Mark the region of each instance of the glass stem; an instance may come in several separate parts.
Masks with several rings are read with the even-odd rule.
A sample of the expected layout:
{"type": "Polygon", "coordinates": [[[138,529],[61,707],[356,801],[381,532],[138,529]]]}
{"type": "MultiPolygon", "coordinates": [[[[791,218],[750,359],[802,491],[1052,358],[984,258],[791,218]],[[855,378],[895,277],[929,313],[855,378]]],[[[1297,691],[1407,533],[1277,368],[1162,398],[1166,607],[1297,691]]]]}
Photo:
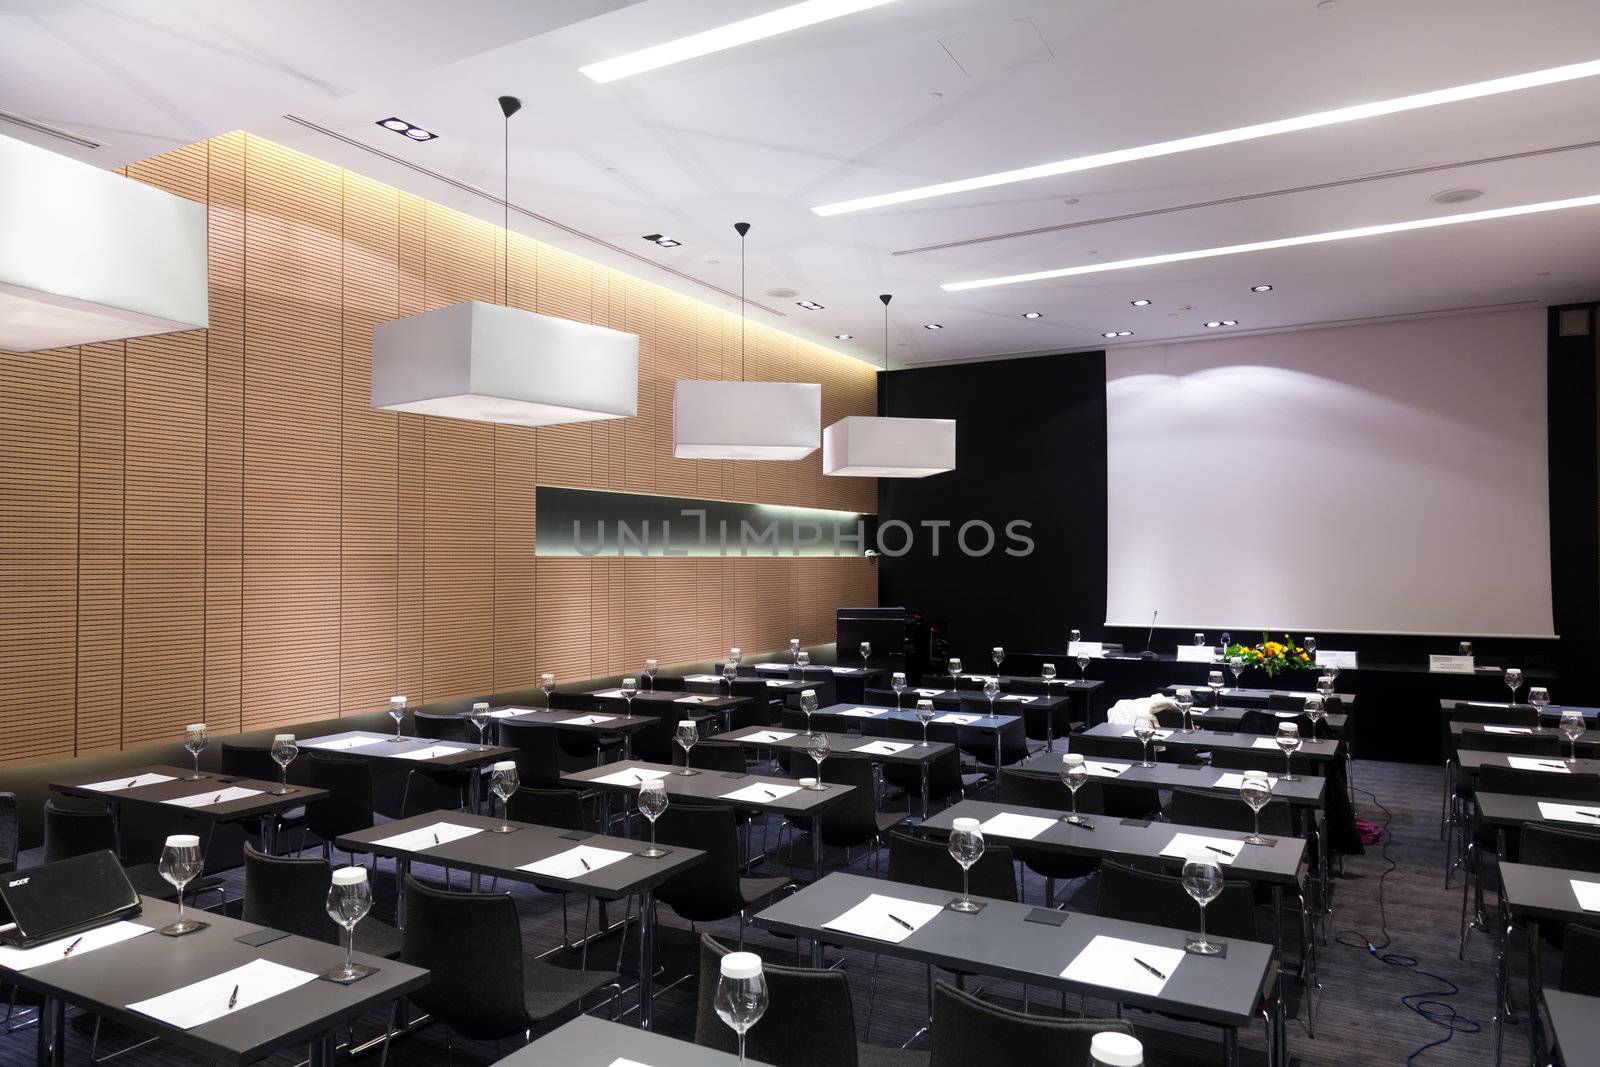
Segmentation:
{"type": "Polygon", "coordinates": [[[1259,809],[1253,810],[1254,822],[1253,836],[1259,839],[1260,837],[1259,820],[1259,809]]]}
{"type": "Polygon", "coordinates": [[[176,924],[181,927],[184,921],[183,895],[184,883],[178,886],[177,902],[178,914],[176,924]]]}
{"type": "Polygon", "coordinates": [[[346,952],[345,971],[348,973],[353,970],[353,926],[346,928],[346,952]]]}
{"type": "Polygon", "coordinates": [[[1286,768],[1285,779],[1292,779],[1292,755],[1287,751],[1285,752],[1286,764],[1286,768]]]}
{"type": "Polygon", "coordinates": [[[1073,820],[1076,821],[1078,814],[1076,808],[1076,789],[1070,791],[1071,807],[1071,815],[1073,816],[1073,820]]]}
{"type": "Polygon", "coordinates": [[[964,865],[963,870],[963,891],[962,896],[963,902],[969,901],[969,879],[970,869],[964,865]]]}
{"type": "Polygon", "coordinates": [[[194,768],[194,773],[197,777],[200,773],[199,764],[199,753],[197,752],[192,753],[194,768]]]}
{"type": "Polygon", "coordinates": [[[281,787],[285,790],[287,790],[287,764],[285,764],[280,766],[281,774],[281,787]]]}
{"type": "Polygon", "coordinates": [[[1200,937],[1203,942],[1206,938],[1205,913],[1205,903],[1200,904],[1200,932],[1200,937]]]}
{"type": "Polygon", "coordinates": [[[741,1065],[745,1062],[745,1033],[742,1029],[737,1035],[738,1045],[738,1058],[741,1065]]]}

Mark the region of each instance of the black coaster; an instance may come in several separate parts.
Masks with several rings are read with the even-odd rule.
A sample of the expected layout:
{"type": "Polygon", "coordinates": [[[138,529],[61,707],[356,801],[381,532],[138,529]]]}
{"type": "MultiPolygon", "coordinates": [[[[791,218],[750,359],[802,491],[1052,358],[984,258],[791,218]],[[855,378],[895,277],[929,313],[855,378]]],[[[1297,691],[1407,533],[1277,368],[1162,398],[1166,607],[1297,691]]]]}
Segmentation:
{"type": "Polygon", "coordinates": [[[240,781],[241,779],[237,777],[221,777],[216,780],[220,783],[234,783],[240,781]]]}
{"type": "Polygon", "coordinates": [[[349,977],[338,977],[331,971],[318,976],[319,979],[335,984],[349,985],[378,973],[381,969],[360,964],[356,964],[357,973],[349,977]]]}
{"type": "Polygon", "coordinates": [[[635,857],[650,860],[657,860],[662,859],[671,854],[674,850],[667,848],[661,848],[657,846],[657,854],[651,855],[644,851],[634,854],[635,857]]]}
{"type": "Polygon", "coordinates": [[[254,947],[259,947],[289,936],[286,932],[264,928],[234,938],[237,942],[254,947]]]}
{"type": "Polygon", "coordinates": [[[975,910],[966,911],[956,910],[955,905],[960,902],[960,898],[955,898],[945,905],[945,910],[951,911],[957,914],[970,915],[978,914],[987,904],[981,901],[972,901],[971,903],[975,906],[975,910]]]}
{"type": "Polygon", "coordinates": [[[1025,917],[1025,921],[1053,926],[1060,926],[1068,920],[1069,913],[1052,909],[1040,908],[1034,908],[1025,917]]]}
{"type": "Polygon", "coordinates": [[[580,841],[587,839],[593,836],[591,833],[582,831],[571,831],[557,835],[560,840],[580,841]]]}
{"type": "Polygon", "coordinates": [[[159,928],[157,932],[164,936],[177,937],[186,936],[209,928],[210,924],[206,922],[189,919],[183,920],[188,925],[182,929],[175,929],[177,922],[166,927],[159,928]]]}
{"type": "Polygon", "coordinates": [[[1145,827],[1149,826],[1151,821],[1147,819],[1127,818],[1120,820],[1120,825],[1135,827],[1145,827]]]}
{"type": "Polygon", "coordinates": [[[1201,953],[1194,950],[1186,943],[1185,950],[1187,954],[1194,955],[1203,958],[1221,959],[1226,958],[1228,949],[1227,943],[1207,936],[1206,940],[1221,951],[1214,953],[1201,953]]]}

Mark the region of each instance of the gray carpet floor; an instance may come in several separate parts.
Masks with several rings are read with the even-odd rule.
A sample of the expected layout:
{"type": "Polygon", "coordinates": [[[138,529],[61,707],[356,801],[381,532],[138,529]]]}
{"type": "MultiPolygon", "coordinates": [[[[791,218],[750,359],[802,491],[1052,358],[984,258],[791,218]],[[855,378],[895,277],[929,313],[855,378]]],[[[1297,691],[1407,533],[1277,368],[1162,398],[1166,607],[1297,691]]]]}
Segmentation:
{"type": "MultiPolygon", "coordinates": [[[[1377,847],[1347,861],[1336,885],[1327,946],[1319,946],[1321,990],[1291,989],[1290,1054],[1300,1064],[1396,1064],[1450,1031],[1406,1006],[1419,1000],[1435,1020],[1454,1014],[1457,1030],[1449,1041],[1417,1056],[1417,1065],[1492,1063],[1492,949],[1486,934],[1473,933],[1464,962],[1456,957],[1462,893],[1459,874],[1448,891],[1443,882],[1443,845],[1439,838],[1440,769],[1358,761],[1355,771],[1359,814],[1381,823],[1388,809],[1392,871],[1377,847]],[[1414,958],[1422,974],[1335,939],[1380,940],[1385,926],[1390,943],[1385,951],[1414,958]],[[1316,1001],[1316,1037],[1312,1040],[1306,1025],[1308,991],[1316,1001]]],[[[927,1015],[922,967],[885,958],[874,982],[871,956],[845,952],[842,965],[851,978],[859,1031],[873,1044],[900,1045],[919,1029],[927,1015]],[[875,991],[868,1033],[868,991],[875,991]]],[[[693,942],[687,925],[663,909],[661,967],[655,1013],[657,1031],[691,1040],[694,1016],[693,942]]],[[[1221,1060],[1220,1038],[1215,1029],[1129,1012],[1152,1065],[1213,1064],[1221,1060]]],[[[542,953],[561,942],[561,898],[514,886],[528,954],[542,953]]],[[[447,1058],[443,1029],[435,1024],[395,1042],[388,1062],[399,1065],[443,1064],[447,1058]]],[[[155,1045],[116,1059],[130,1067],[184,1064],[201,1061],[169,1046],[155,1045]]],[[[0,1036],[0,1067],[33,1062],[34,1032],[27,1029],[0,1036]]],[[[455,1064],[490,1063],[514,1050],[511,1042],[495,1046],[456,1039],[452,1055],[455,1064]]],[[[1093,911],[1097,880],[1090,876],[1057,891],[1069,910],[1093,911]]],[[[79,1017],[69,1025],[68,1063],[88,1063],[90,1022],[79,1017]]],[[[793,945],[754,931],[746,945],[776,962],[793,961],[793,945]]],[[[1524,1013],[1506,1036],[1506,1063],[1528,1062],[1524,1013]]],[[[982,995],[1004,1005],[1021,1006],[1021,988],[1010,983],[981,981],[982,995]]],[[[1245,1063],[1265,1063],[1260,1026],[1241,1040],[1245,1063]]],[[[591,949],[590,965],[612,967],[617,949],[614,937],[591,949]]],[[[1043,902],[1044,880],[1028,874],[1024,886],[1025,900],[1043,902]]],[[[392,878],[378,878],[380,915],[392,905],[392,878]]],[[[102,1053],[133,1039],[108,1028],[102,1039],[102,1053]]],[[[730,922],[700,929],[733,940],[735,926],[730,922]]],[[[1111,1004],[1089,1000],[1089,1015],[1111,1015],[1111,1004]]],[[[622,972],[631,976],[636,944],[631,937],[622,972]]],[[[378,1032],[383,1021],[374,1014],[357,1034],[378,1032]]],[[[868,874],[865,857],[857,854],[849,867],[868,874]]],[[[1041,998],[1034,990],[1033,1011],[1050,1011],[1041,998]]],[[[577,958],[558,952],[554,961],[575,966],[577,958]]],[[[581,902],[571,912],[574,928],[583,919],[581,902]]],[[[292,1064],[296,1057],[284,1054],[268,1062],[292,1064]]],[[[419,876],[438,878],[439,872],[418,867],[419,876]]],[[[828,858],[837,867],[844,858],[835,853],[828,858]]],[[[231,895],[241,892],[236,873],[231,895]]]]}

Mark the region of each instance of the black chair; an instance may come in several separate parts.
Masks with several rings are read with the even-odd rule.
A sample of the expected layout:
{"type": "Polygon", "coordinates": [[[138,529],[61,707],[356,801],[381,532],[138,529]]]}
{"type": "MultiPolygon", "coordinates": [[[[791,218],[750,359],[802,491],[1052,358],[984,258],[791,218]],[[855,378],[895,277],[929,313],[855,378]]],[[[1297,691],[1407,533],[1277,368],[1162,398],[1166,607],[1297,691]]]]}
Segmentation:
{"type": "Polygon", "coordinates": [[[1132,1026],[1118,1019],[1063,1018],[1026,1014],[992,1004],[942,981],[934,989],[930,1067],[971,1067],[976,1064],[1027,1064],[1031,1067],[1075,1067],[1090,1062],[1088,1050],[1095,1034],[1109,1031],[1133,1035],[1132,1026]]]}
{"type": "Polygon", "coordinates": [[[741,878],[741,852],[737,823],[732,808],[674,803],[656,822],[657,840],[664,845],[697,849],[706,853],[705,860],[665,881],[655,890],[655,902],[669,907],[680,917],[692,923],[716,921],[738,917],[738,942],[742,950],[747,909],[789,884],[781,877],[741,878]]]}
{"type": "Polygon", "coordinates": [[[15,792],[0,792],[0,860],[9,861],[14,865],[18,857],[20,838],[20,818],[15,792]]]}
{"type": "MultiPolygon", "coordinates": [[[[812,689],[818,701],[818,707],[827,707],[838,703],[837,685],[830,675],[820,676],[814,668],[806,681],[806,688],[812,689]]],[[[783,704],[787,707],[798,708],[800,704],[801,692],[786,692],[783,698],[783,704]]],[[[736,693],[739,686],[736,682],[736,693]]]]}
{"type": "MultiPolygon", "coordinates": [[[[1006,768],[1001,772],[998,796],[998,803],[1062,811],[1071,810],[1071,795],[1058,776],[1006,768]]],[[[1028,868],[1046,879],[1046,907],[1054,907],[1055,881],[1085,877],[1098,869],[1098,860],[1019,844],[1011,846],[1019,860],[1028,868]]],[[[1075,796],[1079,814],[1104,814],[1104,804],[1101,782],[1091,779],[1082,785],[1075,796]]]]}
{"type": "Polygon", "coordinates": [[[557,788],[561,777],[560,750],[557,728],[547,724],[517,721],[506,719],[498,722],[498,740],[501,745],[515,749],[519,780],[525,786],[542,789],[557,788]]]}
{"type": "Polygon", "coordinates": [[[1465,703],[1456,703],[1450,717],[1451,722],[1463,724],[1488,724],[1531,728],[1539,726],[1538,710],[1529,705],[1520,705],[1509,707],[1494,707],[1476,706],[1465,703]]]}
{"type": "MultiPolygon", "coordinates": [[[[1105,814],[1120,818],[1153,818],[1160,814],[1159,796],[1156,790],[1119,783],[1112,779],[1096,780],[1101,786],[1105,814]]],[[[1142,757],[1141,747],[1137,739],[1081,734],[1073,734],[1068,743],[1068,750],[1091,760],[1139,761],[1142,757]]],[[[1165,762],[1165,754],[1152,744],[1152,755],[1156,762],[1165,762]]]]}
{"type": "MultiPolygon", "coordinates": [[[[889,846],[888,880],[942,890],[959,895],[962,889],[962,871],[950,855],[944,842],[913,836],[901,831],[891,831],[886,835],[889,846]]],[[[1017,877],[1012,849],[1004,846],[991,846],[986,848],[981,858],[969,871],[971,895],[1014,902],[1019,899],[1017,877]]]]}
{"type": "Polygon", "coordinates": [[[1293,711],[1298,712],[1304,710],[1306,699],[1317,694],[1311,692],[1295,693],[1273,692],[1268,694],[1267,711],[1293,711]]]}
{"type": "Polygon", "coordinates": [[[1456,751],[1473,751],[1538,756],[1559,757],[1563,754],[1561,740],[1558,735],[1522,734],[1505,734],[1487,731],[1482,729],[1466,728],[1461,731],[1456,741],[1456,751]]]}
{"type": "MultiPolygon", "coordinates": [[[[1217,748],[1212,751],[1211,766],[1218,769],[1237,770],[1263,770],[1273,774],[1282,774],[1285,768],[1285,760],[1281,751],[1276,752],[1263,749],[1231,749],[1217,748]]],[[[1316,776],[1314,764],[1308,757],[1297,754],[1291,757],[1292,772],[1298,776],[1316,776]]]]}
{"type": "Polygon", "coordinates": [[[594,706],[594,698],[586,692],[578,691],[567,691],[555,690],[550,695],[547,706],[549,709],[579,711],[583,712],[592,711],[594,706]]]}
{"type": "Polygon", "coordinates": [[[654,679],[652,687],[654,691],[671,692],[687,692],[687,679],[683,676],[672,676],[658,674],[654,679]]]}
{"type": "MultiPolygon", "coordinates": [[[[672,764],[678,748],[673,740],[677,719],[670,709],[653,706],[651,702],[636,702],[634,706],[634,716],[650,720],[650,724],[633,732],[630,741],[632,758],[648,762],[672,764]]],[[[624,710],[619,706],[611,710],[618,715],[624,710]]],[[[597,758],[602,749],[596,748],[597,758]]],[[[597,705],[605,703],[603,698],[597,705]]]]}
{"type": "Polygon", "coordinates": [[[1600,776],[1572,773],[1548,772],[1490,765],[1484,765],[1477,770],[1477,792],[1530,796],[1586,802],[1600,802],[1600,776]]]}
{"type": "MultiPolygon", "coordinates": [[[[272,758],[270,745],[255,744],[224,740],[221,744],[220,771],[224,777],[248,778],[263,781],[277,781],[280,777],[280,768],[272,758]]],[[[279,812],[275,818],[276,840],[282,840],[281,834],[299,832],[303,836],[306,828],[304,807],[279,812]]],[[[263,836],[267,828],[264,818],[258,822],[263,836]]],[[[292,765],[291,772],[298,770],[298,766],[292,765]]],[[[292,772],[290,778],[299,780],[292,772]]]]}
{"type": "MultiPolygon", "coordinates": [[[[851,994],[844,971],[789,967],[763,962],[763,972],[769,992],[769,1007],[761,1019],[746,1034],[746,1054],[750,1059],[779,1067],[921,1067],[927,1063],[927,1053],[858,1044],[851,994]]],[[[714,1012],[714,997],[720,974],[720,959],[731,950],[707,935],[700,939],[699,980],[694,1041],[702,1047],[733,1054],[737,1048],[735,1036],[714,1012]]]]}
{"type": "Polygon", "coordinates": [[[1560,988],[1564,991],[1589,996],[1600,996],[1600,929],[1580,924],[1571,924],[1566,928],[1564,949],[1562,959],[1560,988]]]}
{"type": "Polygon", "coordinates": [[[322,840],[324,858],[331,858],[333,841],[342,835],[370,828],[374,825],[373,783],[370,765],[363,760],[336,757],[313,752],[307,755],[307,770],[310,786],[329,791],[329,797],[309,803],[306,808],[306,826],[322,840]]]}
{"type": "MultiPolygon", "coordinates": [[[[691,768],[741,774],[749,773],[743,745],[732,742],[701,742],[694,745],[689,752],[688,763],[691,768]]],[[[681,763],[681,759],[674,762],[681,763]]]]}
{"type": "MultiPolygon", "coordinates": [[[[840,803],[827,809],[820,817],[822,846],[845,848],[847,864],[849,849],[863,845],[871,846],[870,858],[873,868],[877,868],[883,833],[905,820],[905,815],[878,812],[877,807],[877,786],[873,763],[857,758],[836,758],[824,761],[821,778],[825,782],[852,786],[852,790],[840,803]]],[[[787,816],[784,831],[808,832],[811,828],[811,819],[787,816]]]]}
{"type": "MultiPolygon", "coordinates": [[[[1140,742],[1135,738],[1085,734],[1072,734],[1067,745],[1067,751],[1078,753],[1090,759],[1141,760],[1143,751],[1140,742]]],[[[1155,753],[1155,758],[1160,759],[1160,753],[1155,753]]],[[[1151,750],[1155,752],[1155,745],[1151,750]]]]}
{"type": "MultiPolygon", "coordinates": [[[[1600,875],[1600,834],[1576,829],[1571,830],[1542,824],[1530,823],[1522,827],[1518,855],[1521,863],[1600,875]]],[[[1537,928],[1544,939],[1559,948],[1564,944],[1564,923],[1547,920],[1536,920],[1537,928]]]]}
{"type": "MultiPolygon", "coordinates": [[[[241,916],[242,921],[333,944],[342,944],[343,931],[327,914],[325,906],[331,882],[332,866],[322,859],[278,857],[259,851],[247,843],[244,850],[244,894],[241,916]]],[[[399,930],[369,916],[357,926],[356,947],[367,954],[391,959],[398,956],[402,944],[399,930]]]]}
{"type": "MultiPolygon", "coordinates": [[[[474,745],[477,740],[476,732],[465,715],[423,712],[419,710],[413,713],[413,727],[417,737],[432,740],[474,745]]],[[[436,786],[456,793],[458,807],[465,807],[467,793],[473,775],[480,773],[477,768],[461,769],[438,767],[422,764],[408,772],[406,785],[402,798],[402,815],[414,814],[409,805],[413,781],[420,776],[436,786]]]]}
{"type": "MultiPolygon", "coordinates": [[[[746,705],[750,725],[768,725],[778,721],[778,713],[783,704],[782,696],[774,696],[774,690],[766,684],[766,679],[737,677],[734,681],[731,690],[731,696],[745,698],[750,702],[746,705]]],[[[819,693],[819,707],[824,706],[819,693]]]]}
{"type": "MultiPolygon", "coordinates": [[[[116,828],[109,809],[103,806],[86,809],[63,808],[50,798],[44,805],[44,834],[42,864],[104,850],[116,852],[116,828]]],[[[178,898],[178,890],[160,875],[157,862],[130,864],[122,860],[129,881],[140,895],[171,902],[178,898]]],[[[218,892],[226,902],[226,885],[221,875],[204,874],[187,884],[185,894],[194,898],[205,892],[218,892]]]]}
{"type": "Polygon", "coordinates": [[[507,807],[509,820],[553,827],[573,832],[586,832],[591,830],[584,806],[585,794],[575,790],[559,788],[554,789],[521,787],[509,798],[507,807]]]}
{"type": "Polygon", "coordinates": [[[409,996],[413,1003],[445,1024],[448,1049],[451,1030],[471,1039],[491,1041],[522,1034],[600,988],[613,986],[613,1004],[620,993],[616,973],[570,969],[526,958],[515,899],[507,895],[455,893],[434,889],[407,875],[404,883],[406,924],[402,933],[401,961],[431,971],[429,985],[409,996]]]}
{"type": "MultiPolygon", "coordinates": [[[[1235,731],[1240,733],[1267,736],[1276,736],[1281,721],[1273,712],[1256,709],[1246,709],[1241,715],[1235,731]]],[[[1309,732],[1303,735],[1309,738],[1309,732]]]]}
{"type": "MultiPolygon", "coordinates": [[[[995,735],[993,731],[964,728],[958,730],[958,746],[982,765],[992,765],[995,758],[995,735]]],[[[1000,763],[1004,766],[1019,762],[1028,756],[1026,724],[1025,720],[1001,731],[1000,763]]],[[[962,696],[959,711],[966,714],[990,715],[991,703],[985,696],[962,696]]],[[[1016,702],[1003,702],[998,700],[993,703],[993,715],[1024,715],[1030,705],[1016,702]]]]}
{"type": "MultiPolygon", "coordinates": [[[[1104,917],[1171,927],[1182,930],[1199,930],[1199,908],[1183,887],[1181,877],[1141,869],[1108,859],[1101,863],[1097,900],[1097,914],[1104,917]]],[[[1255,903],[1250,883],[1227,879],[1221,892],[1205,909],[1205,925],[1208,936],[1245,940],[1258,940],[1255,903]]]]}
{"type": "MultiPolygon", "coordinates": [[[[1255,828],[1255,820],[1250,810],[1239,798],[1223,794],[1182,787],[1172,789],[1168,812],[1169,819],[1176,824],[1249,833],[1255,828]]],[[[1286,800],[1274,798],[1260,811],[1260,830],[1263,835],[1292,837],[1297,835],[1292,809],[1286,800]]]]}

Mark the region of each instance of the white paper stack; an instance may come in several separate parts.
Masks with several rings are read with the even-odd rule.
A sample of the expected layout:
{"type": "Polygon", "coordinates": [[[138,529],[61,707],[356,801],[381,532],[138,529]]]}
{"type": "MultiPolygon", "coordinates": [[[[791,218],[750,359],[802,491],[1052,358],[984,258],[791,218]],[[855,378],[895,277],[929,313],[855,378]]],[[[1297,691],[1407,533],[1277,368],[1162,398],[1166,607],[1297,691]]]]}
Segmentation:
{"type": "Polygon", "coordinates": [[[162,801],[165,803],[188,808],[197,808],[227,803],[262,794],[262,790],[253,789],[237,786],[231,786],[220,789],[214,789],[203,793],[162,801]]]}
{"type": "Polygon", "coordinates": [[[1213,857],[1222,865],[1231,864],[1244,846],[1239,840],[1179,832],[1175,834],[1161,851],[1160,855],[1169,857],[1184,858],[1196,851],[1204,852],[1213,857]]]}
{"type": "Polygon", "coordinates": [[[1486,724],[1479,727],[1483,730],[1487,732],[1503,734],[1532,734],[1532,728],[1524,727],[1515,727],[1492,724],[1486,724]]]}
{"type": "Polygon", "coordinates": [[[468,750],[465,746],[438,744],[421,749],[396,754],[398,758],[420,761],[453,755],[468,750]]]}
{"type": "Polygon", "coordinates": [[[919,696],[929,698],[938,696],[942,694],[944,690],[928,688],[917,688],[910,690],[919,696]]]}
{"type": "Polygon", "coordinates": [[[1253,740],[1252,747],[1258,749],[1264,749],[1282,752],[1281,748],[1274,737],[1260,737],[1253,740]]]}
{"type": "Polygon", "coordinates": [[[640,786],[645,781],[662,779],[668,776],[669,771],[642,768],[638,769],[627,769],[598,777],[592,780],[596,784],[604,784],[624,786],[640,786]]]}
{"type": "MultiPolygon", "coordinates": [[[[1237,790],[1241,788],[1244,781],[1244,774],[1237,772],[1225,772],[1213,784],[1213,788],[1237,790]]],[[[1280,776],[1269,774],[1268,778],[1275,783],[1280,780],[1280,776]]]]}
{"type": "Polygon", "coordinates": [[[1087,772],[1090,776],[1101,777],[1118,777],[1132,765],[1126,764],[1091,761],[1086,759],[1084,764],[1087,772]]]}
{"type": "Polygon", "coordinates": [[[1507,761],[1512,768],[1553,773],[1571,773],[1570,768],[1562,761],[1556,758],[1540,759],[1542,758],[1515,755],[1507,755],[1507,761]]]}
{"type": "Polygon", "coordinates": [[[1098,934],[1061,973],[1062,978],[1090,985],[1114,988],[1146,995],[1158,995],[1181,964],[1186,953],[1181,949],[1156,946],[1098,934]],[[1140,960],[1166,977],[1160,977],[1141,966],[1140,960]]]}
{"type": "Polygon", "coordinates": [[[579,845],[565,851],[538,861],[522,865],[518,869],[532,873],[560,879],[573,880],[616,862],[629,858],[631,853],[585,845],[579,845]]]}
{"type": "Polygon", "coordinates": [[[137,775],[132,777],[122,778],[85,785],[83,788],[96,791],[106,792],[137,788],[169,781],[175,780],[175,776],[151,772],[137,775]]]}
{"type": "Polygon", "coordinates": [[[721,794],[721,798],[746,803],[764,803],[779,800],[792,793],[799,791],[800,787],[796,785],[783,785],[768,783],[758,783],[725,794],[721,794]]]}
{"type": "Polygon", "coordinates": [[[598,698],[608,698],[625,699],[624,693],[619,689],[609,689],[607,690],[597,691],[589,695],[598,698]]]}
{"type": "Polygon", "coordinates": [[[407,851],[421,851],[481,833],[481,828],[440,821],[421,828],[376,841],[376,845],[407,851]]]}
{"type": "Polygon", "coordinates": [[[68,958],[76,958],[94,951],[150,932],[150,927],[127,921],[121,921],[49,942],[25,948],[10,946],[0,946],[0,966],[19,971],[68,958]],[[65,951],[77,941],[70,954],[65,951]]]}
{"type": "Polygon", "coordinates": [[[872,893],[868,898],[822,926],[826,929],[892,943],[900,943],[939,914],[942,909],[940,905],[913,901],[872,893]]]}
{"type": "Polygon", "coordinates": [[[559,720],[557,725],[587,726],[597,725],[615,720],[616,716],[589,714],[559,720]]]}
{"type": "Polygon", "coordinates": [[[843,716],[866,718],[874,718],[885,714],[886,709],[862,707],[857,706],[838,713],[843,716]]]}
{"type": "Polygon", "coordinates": [[[796,733],[770,730],[762,730],[744,737],[741,741],[761,745],[770,745],[796,737],[796,733]]]}
{"type": "Polygon", "coordinates": [[[386,742],[386,739],[377,737],[357,736],[351,737],[308,741],[301,743],[301,747],[308,747],[331,751],[346,751],[386,742]]]}
{"type": "Polygon", "coordinates": [[[851,751],[862,753],[884,755],[894,755],[914,747],[915,743],[909,742],[874,741],[868,744],[856,748],[851,751]]]}
{"type": "Polygon", "coordinates": [[[182,1029],[190,1029],[270,999],[315,979],[315,974],[262,959],[257,959],[241,966],[159,996],[127,1005],[128,1009],[182,1029]],[[230,997],[235,999],[234,1007],[229,1007],[230,997]]]}
{"type": "Polygon", "coordinates": [[[1549,820],[1571,822],[1593,827],[1600,826],[1600,806],[1587,806],[1541,801],[1538,805],[1542,818],[1549,820]]]}
{"type": "Polygon", "coordinates": [[[983,716],[968,714],[949,713],[937,717],[931,721],[937,724],[945,724],[961,726],[967,726],[978,721],[983,716]]]}
{"type": "Polygon", "coordinates": [[[984,821],[979,827],[984,834],[1016,839],[1031,840],[1037,837],[1056,823],[1056,819],[1007,812],[1003,812],[984,821]]]}

